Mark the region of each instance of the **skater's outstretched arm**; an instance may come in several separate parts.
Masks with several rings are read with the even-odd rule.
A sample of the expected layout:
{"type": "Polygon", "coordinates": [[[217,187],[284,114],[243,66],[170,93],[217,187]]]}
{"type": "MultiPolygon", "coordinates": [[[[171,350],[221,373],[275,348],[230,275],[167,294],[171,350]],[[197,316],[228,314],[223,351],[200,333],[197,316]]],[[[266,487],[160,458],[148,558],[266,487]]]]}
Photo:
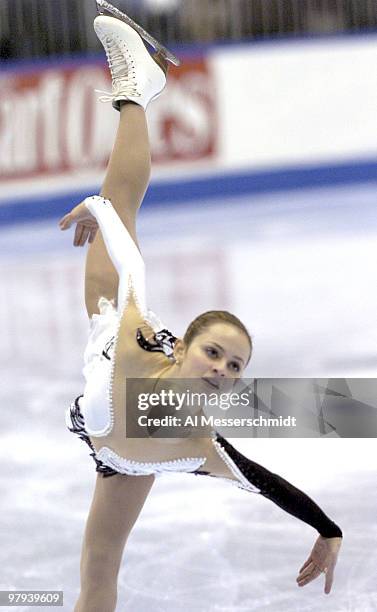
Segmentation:
{"type": "Polygon", "coordinates": [[[299,571],[296,583],[300,586],[304,586],[316,578],[322,573],[326,574],[324,593],[328,594],[331,590],[335,565],[342,541],[342,531],[321,509],[310,497],[277,474],[271,472],[259,464],[249,459],[243,455],[221,436],[217,435],[217,442],[227,453],[244,477],[253,485],[257,487],[262,495],[290,514],[310,525],[317,530],[320,534],[308,558],[299,571]]]}
{"type": "Polygon", "coordinates": [[[342,537],[342,532],[338,526],[332,521],[325,514],[313,500],[300,490],[278,475],[270,471],[259,464],[249,459],[243,455],[236,449],[224,438],[218,435],[217,438],[219,444],[226,452],[246,479],[260,490],[260,494],[272,501],[277,505],[290,514],[310,525],[319,532],[319,534],[326,538],[337,537],[342,537]]]}

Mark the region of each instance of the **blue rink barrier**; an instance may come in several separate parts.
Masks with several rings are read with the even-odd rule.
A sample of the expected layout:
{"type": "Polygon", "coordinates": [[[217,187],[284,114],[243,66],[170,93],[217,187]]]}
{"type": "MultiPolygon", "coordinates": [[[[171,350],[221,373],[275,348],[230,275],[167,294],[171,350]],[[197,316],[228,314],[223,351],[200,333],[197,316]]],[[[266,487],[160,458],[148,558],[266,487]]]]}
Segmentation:
{"type": "MultiPolygon", "coordinates": [[[[212,199],[267,193],[280,192],[312,188],[377,182],[377,159],[372,161],[349,163],[343,165],[307,167],[259,172],[249,172],[215,175],[187,180],[154,182],[150,185],[142,206],[177,205],[187,202],[197,203],[202,200],[208,202],[212,199]]],[[[41,220],[60,217],[88,195],[98,192],[98,185],[92,189],[80,190],[58,194],[38,195],[8,201],[4,200],[0,203],[0,226],[23,222],[41,220]]]]}

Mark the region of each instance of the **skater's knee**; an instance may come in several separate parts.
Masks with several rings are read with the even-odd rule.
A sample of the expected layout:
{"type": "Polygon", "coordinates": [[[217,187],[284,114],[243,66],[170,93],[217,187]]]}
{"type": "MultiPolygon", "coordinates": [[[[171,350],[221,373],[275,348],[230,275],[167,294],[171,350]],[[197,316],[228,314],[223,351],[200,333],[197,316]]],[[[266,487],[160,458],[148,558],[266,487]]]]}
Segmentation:
{"type": "Polygon", "coordinates": [[[81,566],[81,575],[83,583],[88,587],[98,585],[116,583],[116,581],[119,570],[121,558],[119,551],[114,551],[110,549],[99,549],[95,546],[86,546],[82,553],[81,566]]]}

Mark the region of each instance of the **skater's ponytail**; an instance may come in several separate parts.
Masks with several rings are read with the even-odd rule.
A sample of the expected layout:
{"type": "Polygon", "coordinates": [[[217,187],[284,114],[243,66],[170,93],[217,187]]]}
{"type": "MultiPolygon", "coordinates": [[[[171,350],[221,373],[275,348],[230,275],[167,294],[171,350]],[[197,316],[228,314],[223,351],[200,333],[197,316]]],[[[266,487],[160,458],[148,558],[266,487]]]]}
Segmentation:
{"type": "Polygon", "coordinates": [[[197,335],[201,334],[212,325],[218,323],[224,323],[231,324],[242,332],[248,339],[250,346],[250,359],[253,347],[252,339],[245,325],[234,315],[226,311],[219,311],[215,310],[206,312],[200,315],[191,322],[187,329],[183,339],[184,343],[188,347],[197,335]]]}

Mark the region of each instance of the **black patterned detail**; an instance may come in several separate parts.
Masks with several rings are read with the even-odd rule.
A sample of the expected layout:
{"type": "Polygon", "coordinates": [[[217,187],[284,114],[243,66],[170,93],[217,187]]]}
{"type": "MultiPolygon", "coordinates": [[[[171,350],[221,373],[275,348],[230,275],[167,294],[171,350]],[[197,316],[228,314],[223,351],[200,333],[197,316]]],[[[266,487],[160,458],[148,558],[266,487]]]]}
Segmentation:
{"type": "Polygon", "coordinates": [[[83,416],[81,412],[78,400],[83,396],[80,394],[70,406],[70,418],[72,423],[72,427],[68,427],[69,431],[75,434],[89,446],[92,451],[90,455],[96,463],[96,471],[106,477],[113,476],[119,473],[108,466],[107,466],[101,461],[97,459],[94,446],[93,446],[85,429],[85,424],[83,416]]]}
{"type": "Polygon", "coordinates": [[[139,345],[142,349],[152,352],[163,352],[168,358],[173,358],[174,348],[175,343],[177,339],[168,329],[164,329],[154,334],[152,340],[147,340],[142,333],[138,328],[136,338],[139,345]]]}
{"type": "Polygon", "coordinates": [[[262,466],[250,460],[239,452],[225,439],[216,432],[216,440],[222,447],[248,481],[252,484],[260,489],[260,494],[269,499],[284,510],[315,528],[322,536],[327,538],[334,537],[342,537],[342,532],[338,526],[326,516],[326,515],[312,499],[278,475],[271,472],[262,466]]]}
{"type": "Polygon", "coordinates": [[[102,354],[106,359],[111,360],[110,352],[113,348],[115,343],[115,336],[111,337],[105,345],[104,351],[103,349],[102,354]]]}

